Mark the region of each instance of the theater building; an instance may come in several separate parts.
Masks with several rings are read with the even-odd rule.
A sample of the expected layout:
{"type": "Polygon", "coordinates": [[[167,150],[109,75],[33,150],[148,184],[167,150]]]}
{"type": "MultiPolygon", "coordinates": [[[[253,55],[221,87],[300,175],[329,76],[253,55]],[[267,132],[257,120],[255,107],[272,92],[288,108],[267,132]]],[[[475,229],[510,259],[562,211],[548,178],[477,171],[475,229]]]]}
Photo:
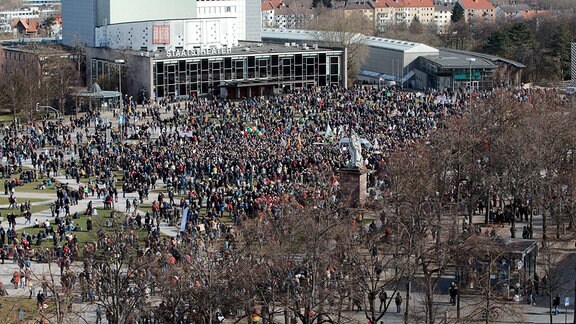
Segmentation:
{"type": "Polygon", "coordinates": [[[283,45],[276,44],[248,43],[242,42],[241,46],[233,47],[184,50],[171,50],[152,52],[138,52],[91,48],[86,56],[90,63],[88,76],[93,83],[108,78],[114,81],[120,72],[124,92],[134,96],[160,99],[188,96],[200,96],[210,94],[223,97],[237,98],[277,93],[287,89],[317,86],[341,85],[345,84],[345,55],[343,50],[328,49],[316,47],[283,45]]]}
{"type": "Polygon", "coordinates": [[[156,99],[191,96],[212,95],[234,98],[267,94],[281,91],[285,89],[346,84],[346,54],[344,49],[323,47],[313,44],[278,43],[261,43],[260,0],[171,0],[163,1],[139,0],[63,0],[63,18],[66,23],[63,32],[63,44],[70,46],[83,45],[86,49],[88,83],[99,83],[102,88],[114,87],[135,98],[152,98],[156,99]],[[146,10],[136,10],[146,4],[146,10]]]}

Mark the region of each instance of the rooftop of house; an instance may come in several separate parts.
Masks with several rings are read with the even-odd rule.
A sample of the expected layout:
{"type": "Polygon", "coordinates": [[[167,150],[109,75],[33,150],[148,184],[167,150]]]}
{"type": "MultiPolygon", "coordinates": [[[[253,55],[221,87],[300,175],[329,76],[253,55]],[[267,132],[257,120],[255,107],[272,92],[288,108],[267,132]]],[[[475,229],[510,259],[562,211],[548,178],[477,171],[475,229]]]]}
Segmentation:
{"type": "Polygon", "coordinates": [[[371,1],[361,0],[357,0],[353,1],[347,1],[344,7],[342,8],[345,10],[369,10],[374,9],[374,6],[371,1]]]}
{"type": "Polygon", "coordinates": [[[458,2],[463,9],[468,10],[492,10],[495,8],[494,7],[490,1],[486,0],[459,0],[459,2],[458,2]]]}
{"type": "Polygon", "coordinates": [[[34,33],[38,31],[38,28],[40,23],[40,19],[38,18],[27,18],[29,19],[23,18],[13,19],[11,25],[16,29],[19,25],[29,33],[34,33]]]}
{"type": "Polygon", "coordinates": [[[507,13],[515,13],[521,11],[527,10],[531,10],[531,8],[529,5],[525,4],[518,4],[516,5],[499,5],[497,8],[507,13]]]}
{"type": "Polygon", "coordinates": [[[524,10],[526,11],[521,11],[517,13],[523,18],[526,19],[531,19],[537,16],[542,15],[550,14],[550,10],[524,10]]]}
{"type": "Polygon", "coordinates": [[[263,0],[261,4],[261,10],[273,10],[279,8],[283,6],[283,0],[263,0]]]}
{"type": "Polygon", "coordinates": [[[312,15],[314,14],[314,10],[310,8],[301,7],[297,8],[289,7],[281,7],[275,10],[275,15],[290,15],[297,14],[312,15]]]}
{"type": "Polygon", "coordinates": [[[437,4],[434,6],[434,10],[437,12],[450,11],[451,13],[452,9],[453,11],[454,5],[453,3],[446,3],[444,4],[437,4]]]}
{"type": "Polygon", "coordinates": [[[434,3],[433,0],[404,0],[404,6],[407,7],[430,7],[434,7],[434,3]]]}

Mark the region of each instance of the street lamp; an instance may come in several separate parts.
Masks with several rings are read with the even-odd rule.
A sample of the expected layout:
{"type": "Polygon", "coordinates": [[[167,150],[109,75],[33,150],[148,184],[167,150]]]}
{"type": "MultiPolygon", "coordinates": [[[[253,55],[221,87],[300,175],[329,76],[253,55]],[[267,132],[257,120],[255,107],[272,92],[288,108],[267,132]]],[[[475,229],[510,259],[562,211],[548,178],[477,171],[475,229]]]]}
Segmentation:
{"type": "Polygon", "coordinates": [[[114,61],[117,65],[118,73],[118,83],[119,87],[118,88],[120,96],[119,104],[120,116],[119,124],[120,138],[121,143],[123,140],[123,138],[124,116],[123,107],[122,86],[121,79],[121,67],[124,63],[125,65],[125,60],[121,59],[118,59],[114,61]]]}
{"type": "Polygon", "coordinates": [[[118,88],[120,95],[120,108],[122,109],[122,92],[121,73],[121,66],[126,63],[125,60],[121,59],[118,59],[114,61],[117,65],[118,73],[118,82],[119,86],[118,88]]]}
{"type": "Polygon", "coordinates": [[[472,62],[475,62],[476,60],[476,58],[467,58],[465,59],[469,61],[469,92],[470,90],[469,95],[470,105],[471,107],[472,93],[472,62]]]}

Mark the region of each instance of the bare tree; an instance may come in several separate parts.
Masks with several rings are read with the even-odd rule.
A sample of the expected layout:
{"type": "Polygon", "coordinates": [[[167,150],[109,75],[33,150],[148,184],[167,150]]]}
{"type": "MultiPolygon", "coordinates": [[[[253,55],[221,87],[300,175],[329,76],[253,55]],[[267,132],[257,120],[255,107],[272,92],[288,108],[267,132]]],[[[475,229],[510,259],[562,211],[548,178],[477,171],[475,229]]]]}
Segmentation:
{"type": "Polygon", "coordinates": [[[348,87],[354,84],[360,71],[360,67],[365,59],[367,54],[366,47],[363,43],[365,36],[362,34],[367,32],[365,27],[370,25],[365,16],[361,14],[352,14],[346,15],[343,10],[330,10],[320,16],[309,25],[309,33],[318,41],[324,43],[329,46],[344,48],[347,54],[347,63],[348,87]]]}
{"type": "Polygon", "coordinates": [[[560,294],[560,291],[566,284],[571,283],[565,275],[565,267],[567,259],[565,259],[566,254],[563,254],[551,247],[548,247],[541,251],[539,266],[543,273],[541,282],[542,282],[541,288],[542,294],[546,299],[549,311],[549,323],[553,323],[553,300],[555,296],[560,294]]]}
{"type": "Polygon", "coordinates": [[[520,315],[514,304],[503,303],[497,302],[499,298],[506,298],[506,292],[509,288],[509,282],[508,273],[511,267],[515,266],[510,264],[510,258],[505,246],[505,240],[496,236],[491,237],[487,236],[482,236],[472,235],[459,242],[456,259],[461,269],[465,269],[466,278],[468,278],[467,285],[473,285],[475,291],[481,297],[473,299],[466,305],[465,309],[467,314],[461,321],[473,323],[480,321],[488,324],[499,318],[500,314],[506,314],[509,316],[518,316],[520,315]]]}

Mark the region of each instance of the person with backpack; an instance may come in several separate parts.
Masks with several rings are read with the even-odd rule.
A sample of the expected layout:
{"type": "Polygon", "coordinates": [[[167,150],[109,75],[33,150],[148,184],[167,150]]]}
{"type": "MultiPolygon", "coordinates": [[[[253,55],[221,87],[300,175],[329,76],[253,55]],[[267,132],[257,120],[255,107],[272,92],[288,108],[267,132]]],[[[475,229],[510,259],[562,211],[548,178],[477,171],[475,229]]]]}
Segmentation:
{"type": "MultiPolygon", "coordinates": [[[[382,308],[384,304],[385,305],[388,298],[386,291],[382,288],[379,293],[378,298],[379,296],[380,303],[379,312],[382,312],[382,308]]],[[[386,311],[386,308],[385,309],[386,311]]]]}
{"type": "Polygon", "coordinates": [[[396,306],[397,310],[397,313],[400,313],[401,311],[402,298],[399,292],[396,294],[395,301],[396,306]]]}

